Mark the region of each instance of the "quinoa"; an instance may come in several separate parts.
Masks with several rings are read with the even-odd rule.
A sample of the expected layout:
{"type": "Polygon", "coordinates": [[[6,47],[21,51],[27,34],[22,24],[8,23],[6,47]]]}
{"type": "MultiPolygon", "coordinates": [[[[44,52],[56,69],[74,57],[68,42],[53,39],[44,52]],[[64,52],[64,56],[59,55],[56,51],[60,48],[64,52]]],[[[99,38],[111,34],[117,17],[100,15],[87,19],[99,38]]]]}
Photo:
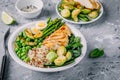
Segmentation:
{"type": "Polygon", "coordinates": [[[40,67],[44,67],[44,63],[45,64],[50,62],[46,59],[46,55],[47,55],[49,51],[47,47],[46,46],[42,46],[39,48],[34,48],[31,50],[29,50],[28,55],[28,56],[30,59],[31,60],[27,63],[33,66],[40,67]]]}

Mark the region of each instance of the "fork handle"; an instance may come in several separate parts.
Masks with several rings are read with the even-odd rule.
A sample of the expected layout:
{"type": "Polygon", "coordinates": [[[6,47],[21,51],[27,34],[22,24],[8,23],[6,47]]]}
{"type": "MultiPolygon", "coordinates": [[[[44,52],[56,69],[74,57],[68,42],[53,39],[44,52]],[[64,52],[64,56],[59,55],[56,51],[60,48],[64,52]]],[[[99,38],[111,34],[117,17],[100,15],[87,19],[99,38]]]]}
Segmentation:
{"type": "Polygon", "coordinates": [[[2,61],[1,71],[0,76],[1,77],[0,80],[3,80],[4,78],[5,69],[6,65],[5,67],[6,63],[6,61],[7,57],[8,56],[4,55],[2,61]]]}

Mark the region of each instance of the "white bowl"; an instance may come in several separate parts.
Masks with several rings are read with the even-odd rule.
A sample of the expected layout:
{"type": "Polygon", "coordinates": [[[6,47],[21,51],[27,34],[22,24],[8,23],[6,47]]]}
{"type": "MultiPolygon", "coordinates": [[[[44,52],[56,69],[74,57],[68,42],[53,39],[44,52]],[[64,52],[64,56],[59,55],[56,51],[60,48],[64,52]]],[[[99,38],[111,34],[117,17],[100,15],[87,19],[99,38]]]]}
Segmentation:
{"type": "Polygon", "coordinates": [[[16,4],[15,5],[16,8],[20,15],[21,15],[26,18],[34,18],[38,16],[41,12],[43,7],[43,3],[42,0],[17,0],[16,4]],[[27,12],[21,11],[21,7],[22,8],[30,5],[35,5],[33,6],[37,7],[37,9],[33,11],[29,12],[27,12]]]}
{"type": "Polygon", "coordinates": [[[24,62],[20,59],[19,59],[14,50],[13,45],[14,42],[20,31],[21,32],[22,31],[29,26],[29,27],[33,27],[34,26],[36,22],[31,22],[33,23],[29,23],[22,26],[13,32],[9,39],[8,44],[8,49],[11,56],[14,60],[22,66],[35,71],[46,72],[53,72],[65,70],[74,66],[80,62],[82,60],[86,53],[87,47],[86,41],[84,37],[80,31],[78,30],[72,25],[66,23],[72,31],[75,36],[79,36],[81,39],[81,44],[83,45],[81,55],[77,58],[76,58],[74,62],[65,66],[63,66],[55,68],[40,68],[32,66],[24,62]]]}
{"type": "Polygon", "coordinates": [[[59,12],[58,8],[61,3],[61,0],[56,6],[56,11],[59,16],[64,20],[67,22],[69,22],[75,24],[86,24],[94,22],[99,19],[102,15],[104,11],[103,9],[103,5],[98,1],[99,2],[101,6],[100,11],[100,13],[98,17],[87,22],[80,21],[78,22],[73,21],[65,18],[61,16],[61,14],[59,12]]]}

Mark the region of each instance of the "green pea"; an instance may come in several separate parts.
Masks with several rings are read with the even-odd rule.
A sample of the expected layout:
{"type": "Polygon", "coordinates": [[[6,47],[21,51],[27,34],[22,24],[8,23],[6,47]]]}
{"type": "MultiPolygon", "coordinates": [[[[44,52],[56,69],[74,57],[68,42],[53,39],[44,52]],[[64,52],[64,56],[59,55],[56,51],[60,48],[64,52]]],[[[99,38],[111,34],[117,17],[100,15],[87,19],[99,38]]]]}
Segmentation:
{"type": "Polygon", "coordinates": [[[22,47],[22,49],[26,49],[26,47],[22,47]]]}
{"type": "Polygon", "coordinates": [[[29,56],[28,58],[27,56],[25,59],[25,62],[29,62],[30,60],[29,56]]]}
{"type": "Polygon", "coordinates": [[[20,41],[20,38],[18,37],[17,36],[16,41],[20,41]]]}
{"type": "Polygon", "coordinates": [[[26,48],[25,50],[22,51],[26,53],[27,53],[27,52],[26,48]]]}
{"type": "Polygon", "coordinates": [[[22,47],[21,43],[18,41],[16,43],[18,47],[22,47]]]}
{"type": "Polygon", "coordinates": [[[38,39],[35,39],[35,42],[38,42],[38,39]]]}
{"type": "Polygon", "coordinates": [[[37,48],[40,48],[39,44],[38,46],[37,44],[37,48]]]}
{"type": "Polygon", "coordinates": [[[27,56],[22,56],[21,58],[23,61],[26,57],[27,56]]]}
{"type": "Polygon", "coordinates": [[[23,43],[25,41],[21,40],[20,39],[20,43],[23,43]]]}
{"type": "Polygon", "coordinates": [[[20,32],[19,35],[22,36],[23,34],[23,32],[20,32]]]}
{"type": "Polygon", "coordinates": [[[19,54],[16,55],[20,58],[22,56],[19,54]]]}
{"type": "Polygon", "coordinates": [[[22,52],[26,52],[27,51],[25,46],[24,48],[23,46],[22,51],[22,52]]]}
{"type": "Polygon", "coordinates": [[[27,54],[24,52],[20,54],[22,55],[20,56],[23,56],[27,54]]]}
{"type": "Polygon", "coordinates": [[[15,52],[17,52],[19,49],[20,48],[15,48],[15,52]]]}
{"type": "Polygon", "coordinates": [[[43,44],[41,43],[37,44],[40,46],[43,44]]]}
{"type": "Polygon", "coordinates": [[[28,50],[32,48],[29,46],[26,47],[27,51],[28,50]]]}
{"type": "Polygon", "coordinates": [[[16,52],[19,54],[22,53],[22,48],[18,48],[20,49],[16,52]]]}
{"type": "Polygon", "coordinates": [[[30,38],[26,38],[26,41],[29,42],[30,40],[30,38]]]}
{"type": "Polygon", "coordinates": [[[29,50],[29,47],[27,45],[26,50],[29,50]]]}
{"type": "Polygon", "coordinates": [[[22,51],[17,51],[17,54],[20,54],[21,52],[22,51]]]}
{"type": "Polygon", "coordinates": [[[27,45],[24,43],[22,43],[22,46],[25,47],[27,45]]]}
{"type": "Polygon", "coordinates": [[[22,48],[19,48],[19,50],[22,54],[22,48]]]}
{"type": "Polygon", "coordinates": [[[32,47],[35,48],[37,48],[37,46],[32,47]]]}

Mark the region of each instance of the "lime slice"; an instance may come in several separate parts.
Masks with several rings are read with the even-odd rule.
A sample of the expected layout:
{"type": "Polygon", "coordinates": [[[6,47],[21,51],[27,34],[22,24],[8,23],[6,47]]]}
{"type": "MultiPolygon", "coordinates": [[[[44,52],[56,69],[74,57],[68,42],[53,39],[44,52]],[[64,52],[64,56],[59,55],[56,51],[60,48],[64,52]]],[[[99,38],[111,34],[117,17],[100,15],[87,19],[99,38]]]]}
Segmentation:
{"type": "Polygon", "coordinates": [[[3,11],[1,15],[2,15],[1,18],[2,16],[2,21],[6,24],[13,24],[15,21],[9,14],[4,11],[3,11]]]}

